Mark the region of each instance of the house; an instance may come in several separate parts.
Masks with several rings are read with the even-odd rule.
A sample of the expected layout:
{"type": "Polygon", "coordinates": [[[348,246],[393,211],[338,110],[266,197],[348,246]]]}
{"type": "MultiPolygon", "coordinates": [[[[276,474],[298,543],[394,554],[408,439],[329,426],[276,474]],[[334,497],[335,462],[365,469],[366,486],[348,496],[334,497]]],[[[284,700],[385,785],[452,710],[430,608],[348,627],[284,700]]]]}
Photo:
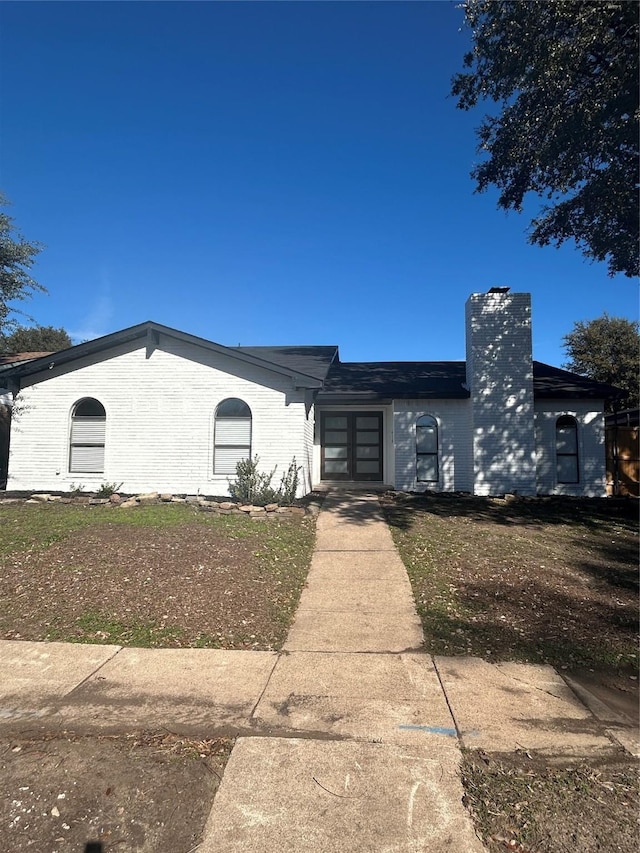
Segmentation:
{"type": "Polygon", "coordinates": [[[386,485],[401,490],[465,491],[480,495],[519,494],[605,495],[604,402],[616,389],[532,360],[530,295],[493,287],[489,292],[472,294],[466,304],[466,362],[340,362],[338,346],[226,347],[150,321],[5,370],[0,384],[9,385],[17,398],[12,425],[8,489],[64,491],[81,483],[88,492],[105,482],[122,483],[126,493],[148,490],[224,495],[239,460],[257,455],[263,470],[284,472],[294,458],[300,467],[300,494],[319,484],[386,485]]]}
{"type": "MultiPolygon", "coordinates": [[[[12,395],[8,388],[3,388],[0,383],[0,488],[4,488],[7,480],[10,430],[12,401],[12,395]]],[[[0,376],[3,370],[52,353],[48,352],[5,353],[0,355],[0,376]]]]}

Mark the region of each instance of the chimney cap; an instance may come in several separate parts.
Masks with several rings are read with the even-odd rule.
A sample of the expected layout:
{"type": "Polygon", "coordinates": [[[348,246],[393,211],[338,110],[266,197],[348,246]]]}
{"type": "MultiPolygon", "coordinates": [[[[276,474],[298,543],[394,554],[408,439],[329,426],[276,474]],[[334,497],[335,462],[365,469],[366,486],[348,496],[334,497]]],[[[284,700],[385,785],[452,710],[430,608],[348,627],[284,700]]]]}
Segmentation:
{"type": "Polygon", "coordinates": [[[510,291],[510,286],[494,286],[496,287],[491,287],[488,291],[489,294],[504,294],[510,291]]]}

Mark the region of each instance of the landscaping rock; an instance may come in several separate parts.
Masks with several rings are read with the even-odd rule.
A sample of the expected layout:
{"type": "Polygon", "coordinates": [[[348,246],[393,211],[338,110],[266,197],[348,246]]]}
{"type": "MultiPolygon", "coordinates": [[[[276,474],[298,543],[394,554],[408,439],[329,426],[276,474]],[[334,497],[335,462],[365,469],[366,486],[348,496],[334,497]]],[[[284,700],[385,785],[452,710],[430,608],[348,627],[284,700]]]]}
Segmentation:
{"type": "Polygon", "coordinates": [[[160,495],[160,500],[164,502],[170,502],[174,500],[174,496],[172,494],[168,493],[163,493],[161,494],[160,495]]]}
{"type": "Polygon", "coordinates": [[[234,503],[230,502],[222,502],[219,506],[220,509],[225,511],[229,511],[235,508],[236,506],[234,503]]]}
{"type": "Polygon", "coordinates": [[[119,508],[130,508],[138,506],[138,502],[136,498],[131,498],[124,501],[119,504],[119,508]]]}
{"type": "Polygon", "coordinates": [[[117,493],[113,493],[109,498],[109,501],[113,504],[119,504],[123,501],[122,500],[121,496],[117,493]]]}
{"type": "Polygon", "coordinates": [[[269,504],[268,504],[264,507],[265,511],[270,513],[274,512],[279,508],[279,504],[275,503],[271,503],[269,504]]]}
{"type": "Polygon", "coordinates": [[[110,502],[108,498],[93,498],[89,500],[89,504],[92,505],[105,505],[109,503],[110,502]]]}
{"type": "Polygon", "coordinates": [[[52,499],[52,495],[45,493],[40,493],[36,494],[32,494],[29,502],[47,502],[52,499]]]}
{"type": "Polygon", "coordinates": [[[197,495],[187,495],[184,499],[186,503],[191,504],[195,503],[197,504],[200,500],[199,496],[197,495]]]}

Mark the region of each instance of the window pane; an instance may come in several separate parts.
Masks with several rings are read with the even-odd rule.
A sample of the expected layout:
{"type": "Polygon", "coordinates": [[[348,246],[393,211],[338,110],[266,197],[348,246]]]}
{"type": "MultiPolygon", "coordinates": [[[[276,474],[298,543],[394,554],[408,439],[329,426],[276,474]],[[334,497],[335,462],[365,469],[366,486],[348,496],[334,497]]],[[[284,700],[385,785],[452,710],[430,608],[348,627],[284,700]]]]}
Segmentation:
{"type": "Polygon", "coordinates": [[[249,445],[251,432],[251,420],[243,418],[224,418],[221,420],[216,419],[215,434],[215,440],[216,446],[221,445],[249,445]]]}
{"type": "Polygon", "coordinates": [[[362,461],[358,460],[356,463],[356,473],[379,473],[379,461],[362,461]]]}
{"type": "Polygon", "coordinates": [[[248,405],[242,400],[235,398],[230,398],[221,402],[218,406],[216,412],[216,418],[251,418],[251,412],[248,405]]]}
{"type": "Polygon", "coordinates": [[[219,474],[234,475],[236,472],[236,466],[239,461],[249,458],[249,447],[241,448],[235,448],[221,447],[215,446],[214,474],[219,474]]]}
{"type": "Polygon", "coordinates": [[[422,425],[418,424],[416,432],[417,452],[430,453],[437,453],[437,429],[435,425],[422,425]]]}
{"type": "Polygon", "coordinates": [[[344,447],[331,447],[325,448],[325,459],[347,459],[347,446],[344,447]]]}
{"type": "Polygon", "coordinates": [[[419,455],[417,458],[417,477],[418,481],[429,482],[434,482],[438,480],[437,461],[437,457],[434,453],[427,455],[419,455]]]}
{"type": "Polygon", "coordinates": [[[356,429],[379,429],[379,419],[376,417],[371,417],[358,416],[356,419],[356,429]]]}
{"type": "Polygon", "coordinates": [[[337,429],[341,430],[347,428],[347,418],[340,416],[328,416],[324,418],[325,429],[337,429]]]}
{"type": "Polygon", "coordinates": [[[325,461],[325,473],[328,474],[347,474],[347,460],[344,461],[325,461]]]}
{"type": "Polygon", "coordinates": [[[326,431],[324,438],[325,444],[332,444],[347,445],[347,431],[326,431]]]}
{"type": "Polygon", "coordinates": [[[568,455],[564,456],[560,455],[557,458],[557,468],[558,482],[565,483],[576,483],[579,481],[578,476],[578,460],[576,455],[568,455]]]}
{"type": "Polygon", "coordinates": [[[105,417],[106,413],[104,408],[100,402],[92,398],[87,398],[77,403],[73,413],[74,417],[105,417]]]}
{"type": "Polygon", "coordinates": [[[96,446],[84,447],[72,446],[70,450],[70,464],[69,468],[70,472],[79,473],[102,473],[104,470],[104,446],[96,446]]]}
{"type": "Polygon", "coordinates": [[[78,419],[76,418],[72,419],[71,436],[71,442],[77,444],[104,444],[105,440],[105,432],[106,420],[104,417],[92,418],[83,418],[78,419]]]}
{"type": "Polygon", "coordinates": [[[556,432],[556,448],[558,453],[568,453],[573,454],[577,452],[577,432],[574,425],[569,425],[565,426],[558,426],[556,432]]]}

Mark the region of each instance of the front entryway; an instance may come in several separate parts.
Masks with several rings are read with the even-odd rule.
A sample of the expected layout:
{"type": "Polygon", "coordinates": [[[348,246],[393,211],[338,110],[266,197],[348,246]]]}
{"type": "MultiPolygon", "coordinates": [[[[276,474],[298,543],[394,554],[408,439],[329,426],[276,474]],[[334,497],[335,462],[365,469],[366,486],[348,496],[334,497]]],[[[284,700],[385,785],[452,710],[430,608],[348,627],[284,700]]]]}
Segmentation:
{"type": "Polygon", "coordinates": [[[321,416],[321,478],[325,480],[346,481],[383,481],[383,456],[382,452],[383,440],[383,416],[381,412],[323,412],[321,416]]]}

